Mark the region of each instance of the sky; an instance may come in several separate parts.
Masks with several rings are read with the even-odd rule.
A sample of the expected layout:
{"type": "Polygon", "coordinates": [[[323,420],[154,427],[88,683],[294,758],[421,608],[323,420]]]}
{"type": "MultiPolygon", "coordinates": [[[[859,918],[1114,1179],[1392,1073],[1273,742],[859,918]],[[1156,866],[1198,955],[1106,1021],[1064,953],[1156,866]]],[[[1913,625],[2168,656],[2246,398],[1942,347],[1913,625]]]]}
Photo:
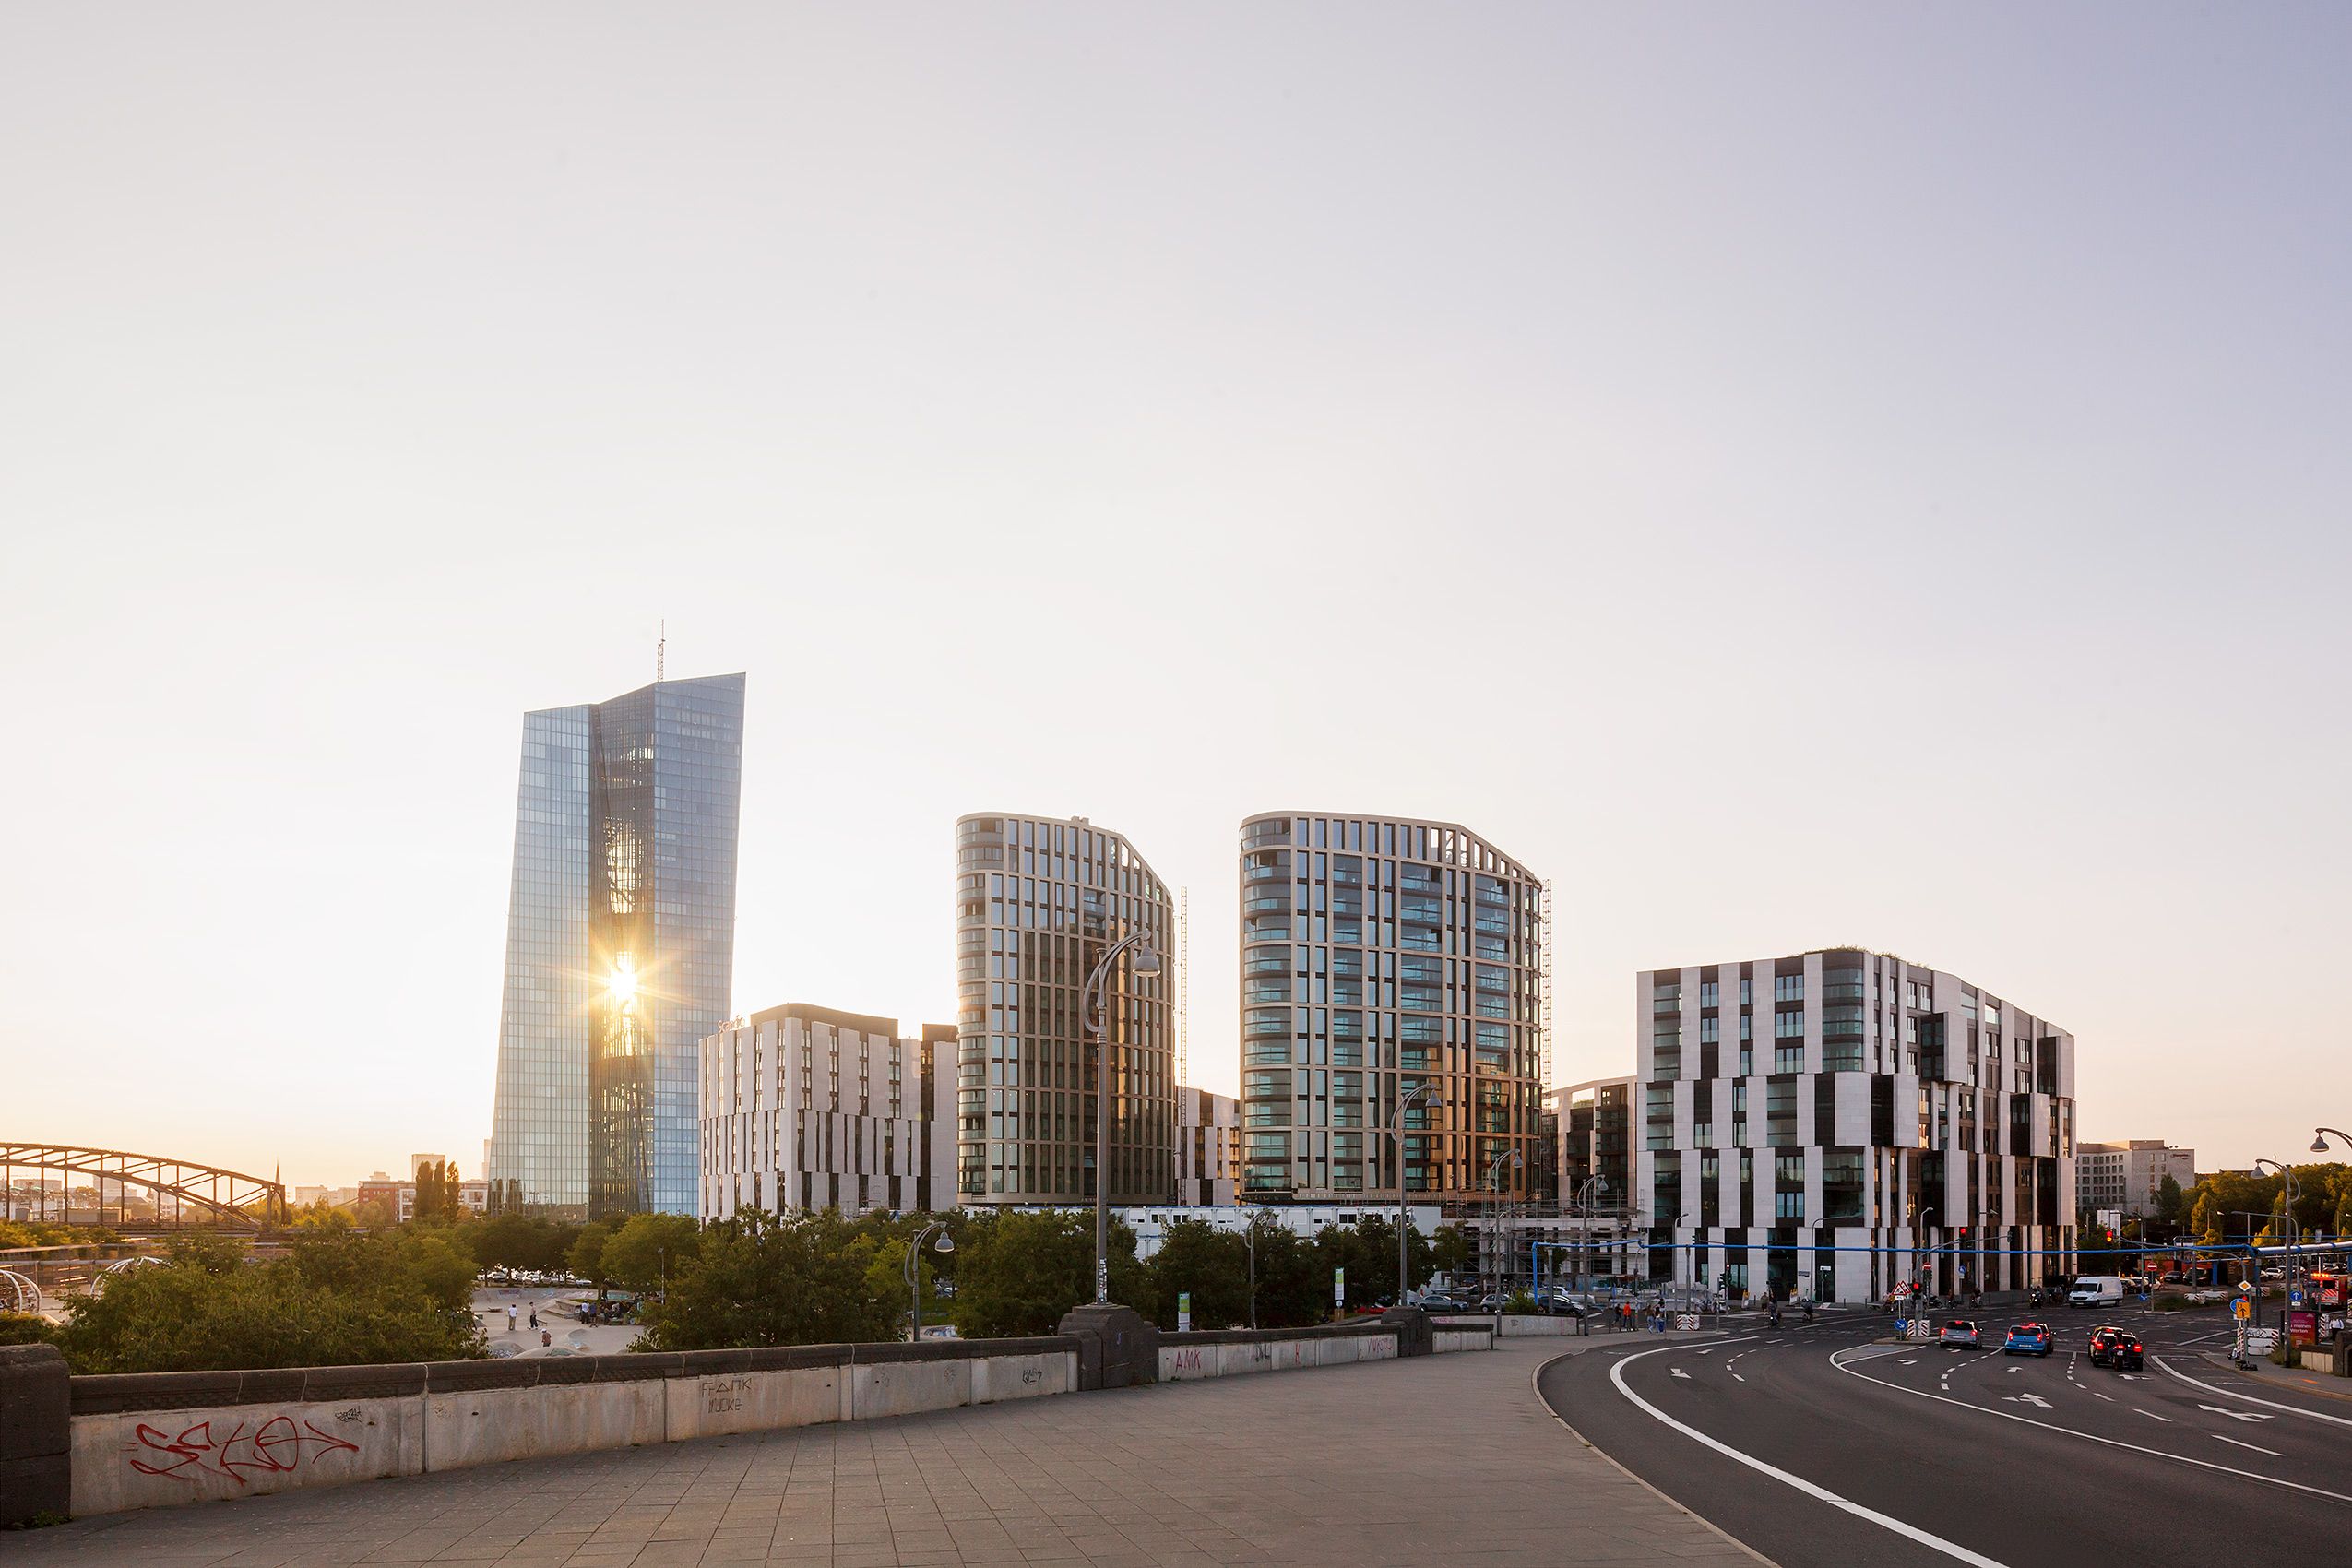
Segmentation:
{"type": "Polygon", "coordinates": [[[1,772],[0,1135],[153,1152],[335,1185],[431,1150],[476,1173],[490,1122],[520,715],[644,684],[665,621],[671,673],[749,672],[734,1007],[803,1001],[919,1021],[953,1019],[953,820],[974,809],[1091,816],[1192,892],[1192,1076],[1233,1089],[1238,823],[1282,808],[1458,820],[1555,882],[1556,1079],[1631,1070],[1636,970],[1863,944],[1954,972],[2076,1034],[2083,1135],[2171,1139],[2212,1167],[2301,1151],[2313,1119],[2352,1125],[2345,1016],[2328,1008],[2346,938],[2352,225],[2351,12],[2330,6],[1310,5],[11,6],[0,13],[0,631],[15,743],[1,772]]]}

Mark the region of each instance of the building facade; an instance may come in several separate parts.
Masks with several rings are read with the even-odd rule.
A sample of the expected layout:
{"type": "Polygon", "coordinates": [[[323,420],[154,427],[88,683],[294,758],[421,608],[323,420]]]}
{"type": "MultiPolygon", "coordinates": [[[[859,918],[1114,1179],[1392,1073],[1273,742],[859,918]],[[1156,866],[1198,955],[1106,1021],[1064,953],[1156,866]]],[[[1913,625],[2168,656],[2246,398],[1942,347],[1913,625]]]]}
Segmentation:
{"type": "Polygon", "coordinates": [[[1243,1196],[1253,1202],[1348,1203],[1399,1191],[1443,1204],[1525,1202],[1538,1166],[1543,1056],[1542,935],[1546,914],[1541,880],[1482,838],[1455,824],[1357,815],[1269,813],[1247,818],[1240,833],[1243,1196]]]}
{"type": "Polygon", "coordinates": [[[2159,1139],[2108,1143],[2082,1143],[2077,1146],[2075,1167],[2077,1213],[2091,1214],[2116,1209],[2130,1217],[2146,1218],[2157,1216],[2163,1179],[2169,1175],[2184,1194],[2197,1182],[2194,1150],[2175,1147],[2159,1139]]]}
{"type": "MultiPolygon", "coordinates": [[[[992,813],[967,815],[957,821],[958,1195],[967,1204],[1043,1206],[1091,1204],[1095,1192],[1097,1063],[1082,1015],[1084,982],[1110,944],[1139,934],[1164,961],[1172,954],[1173,910],[1168,889],[1128,840],[1081,817],[1063,820],[992,813]]],[[[1131,948],[1110,978],[1104,1024],[1111,1074],[1108,1197],[1116,1204],[1165,1203],[1175,1188],[1176,1111],[1170,990],[1166,974],[1139,972],[1131,948]]]]}
{"type": "Polygon", "coordinates": [[[2072,1272],[2074,1242],[2074,1044],[2072,1035],[1953,975],[1862,949],[1829,949],[1787,957],[1642,972],[1636,979],[1641,1142],[1633,1176],[1648,1211],[1652,1278],[1850,1301],[1877,1301],[1899,1282],[1921,1281],[1936,1294],[2027,1288],[2072,1272]]]}
{"type": "Polygon", "coordinates": [[[1560,1203],[1579,1212],[1640,1213],[1640,1193],[1633,1182],[1632,1116],[1634,1080],[1628,1075],[1586,1081],[1551,1090],[1548,1096],[1557,1124],[1560,1203]]]}
{"type": "Polygon", "coordinates": [[[1229,1206],[1238,1203],[1241,1154],[1239,1101],[1235,1098],[1192,1087],[1180,1087],[1178,1093],[1175,1203],[1181,1206],[1229,1206]]]}
{"type": "Polygon", "coordinates": [[[744,676],[738,674],[658,683],[608,701],[525,715],[493,1128],[487,1171],[493,1206],[597,1218],[647,1210],[691,1214],[697,1205],[697,1043],[728,1016],[731,995],[744,676]]]}
{"type": "Polygon", "coordinates": [[[776,1213],[832,1207],[849,1217],[876,1209],[897,1212],[953,1207],[954,1122],[951,1075],[933,1067],[936,1053],[953,1054],[953,1033],[929,1026],[918,1039],[902,1037],[894,1020],[793,1003],[725,1023],[699,1043],[700,1169],[696,1211],[706,1220],[723,1218],[745,1205],[776,1213]]]}

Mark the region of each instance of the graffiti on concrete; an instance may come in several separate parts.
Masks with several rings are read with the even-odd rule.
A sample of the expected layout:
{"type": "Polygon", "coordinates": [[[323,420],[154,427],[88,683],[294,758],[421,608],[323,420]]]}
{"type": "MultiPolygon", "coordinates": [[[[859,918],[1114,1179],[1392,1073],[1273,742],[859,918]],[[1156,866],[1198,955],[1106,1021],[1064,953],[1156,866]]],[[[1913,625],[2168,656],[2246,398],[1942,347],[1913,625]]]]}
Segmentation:
{"type": "Polygon", "coordinates": [[[132,1468],[144,1474],[195,1482],[205,1473],[222,1476],[246,1486],[252,1474],[283,1474],[333,1452],[359,1452],[357,1444],[322,1430],[311,1421],[280,1414],[255,1424],[240,1420],[225,1433],[217,1432],[209,1419],[181,1430],[176,1436],[139,1422],[133,1441],[125,1444],[132,1468]]]}

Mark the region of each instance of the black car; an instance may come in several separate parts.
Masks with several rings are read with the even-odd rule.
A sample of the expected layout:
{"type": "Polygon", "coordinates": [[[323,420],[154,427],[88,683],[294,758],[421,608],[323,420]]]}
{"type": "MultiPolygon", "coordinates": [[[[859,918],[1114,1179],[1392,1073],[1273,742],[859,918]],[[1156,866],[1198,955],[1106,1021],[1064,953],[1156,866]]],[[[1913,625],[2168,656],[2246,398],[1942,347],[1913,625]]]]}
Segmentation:
{"type": "Polygon", "coordinates": [[[2089,1339],[2089,1360],[2093,1366],[2109,1366],[2113,1360],[2120,1344],[2132,1339],[2124,1329],[2112,1325],[2102,1325],[2093,1331],[2089,1339]]]}
{"type": "Polygon", "coordinates": [[[2115,1370],[2120,1372],[2136,1372],[2144,1369],[2144,1354],[2143,1345],[2136,1337],[2124,1334],[2112,1342],[2108,1364],[2115,1370]]]}

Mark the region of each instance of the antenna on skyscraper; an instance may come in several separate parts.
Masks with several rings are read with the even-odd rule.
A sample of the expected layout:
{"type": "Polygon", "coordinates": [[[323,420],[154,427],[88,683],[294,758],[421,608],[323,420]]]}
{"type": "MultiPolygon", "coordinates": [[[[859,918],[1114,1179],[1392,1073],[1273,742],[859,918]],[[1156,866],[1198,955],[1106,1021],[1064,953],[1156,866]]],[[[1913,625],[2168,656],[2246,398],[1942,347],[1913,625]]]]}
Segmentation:
{"type": "Polygon", "coordinates": [[[1181,1087],[1189,1085],[1189,888],[1183,886],[1180,891],[1179,956],[1178,971],[1179,993],[1177,1085],[1181,1087]]]}
{"type": "Polygon", "coordinates": [[[666,618],[660,620],[657,644],[657,683],[666,678],[666,618]]]}

